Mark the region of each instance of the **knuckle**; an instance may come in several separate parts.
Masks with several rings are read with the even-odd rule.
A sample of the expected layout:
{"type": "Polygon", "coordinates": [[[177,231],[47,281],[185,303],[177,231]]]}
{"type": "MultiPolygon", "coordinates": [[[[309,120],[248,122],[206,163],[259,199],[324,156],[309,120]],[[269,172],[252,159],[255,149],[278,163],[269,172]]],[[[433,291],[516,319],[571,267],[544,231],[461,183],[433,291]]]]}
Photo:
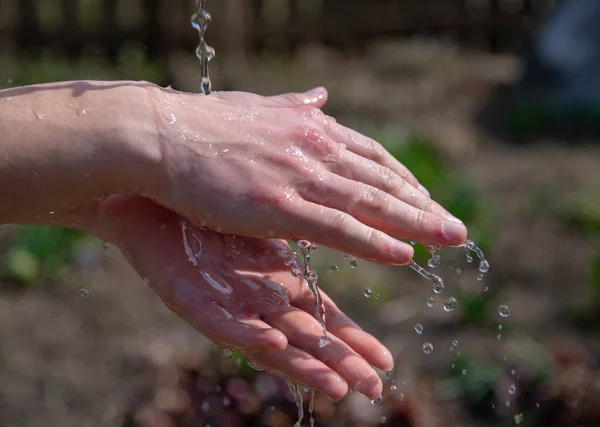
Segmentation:
{"type": "Polygon", "coordinates": [[[359,202],[369,209],[372,213],[376,214],[384,214],[389,210],[390,200],[389,196],[384,192],[376,188],[372,187],[367,187],[362,194],[361,200],[359,202]]]}
{"type": "Polygon", "coordinates": [[[342,212],[339,212],[332,215],[331,220],[331,224],[333,229],[342,234],[345,234],[349,232],[352,226],[352,222],[350,216],[342,212]]]}
{"type": "Polygon", "coordinates": [[[387,193],[391,193],[397,191],[404,185],[405,181],[401,178],[393,171],[387,167],[382,167],[379,174],[380,182],[380,188],[387,193]]]}

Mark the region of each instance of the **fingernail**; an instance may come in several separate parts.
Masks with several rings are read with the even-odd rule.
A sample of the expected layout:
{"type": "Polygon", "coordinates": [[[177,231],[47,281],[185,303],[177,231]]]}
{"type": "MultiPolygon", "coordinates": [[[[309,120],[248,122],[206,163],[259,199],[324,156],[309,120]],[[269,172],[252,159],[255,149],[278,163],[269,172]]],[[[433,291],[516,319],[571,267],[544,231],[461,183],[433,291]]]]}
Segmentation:
{"type": "Polygon", "coordinates": [[[316,103],[324,98],[325,87],[317,87],[305,92],[304,95],[305,96],[304,101],[305,104],[312,104],[316,103]]]}
{"type": "Polygon", "coordinates": [[[413,258],[414,254],[414,249],[409,245],[403,242],[397,240],[393,242],[392,251],[392,255],[396,260],[396,265],[404,265],[408,263],[413,258]]]}
{"type": "Polygon", "coordinates": [[[466,238],[467,232],[466,228],[462,222],[456,222],[452,220],[447,220],[449,221],[444,221],[443,225],[444,229],[444,233],[449,243],[454,244],[458,244],[463,242],[466,238]]]}
{"type": "Polygon", "coordinates": [[[462,221],[451,214],[449,212],[448,215],[447,214],[446,219],[460,224],[464,224],[463,221],[462,221]]]}
{"type": "Polygon", "coordinates": [[[418,187],[419,190],[423,193],[429,197],[430,197],[430,192],[421,184],[419,184],[418,187]]]}

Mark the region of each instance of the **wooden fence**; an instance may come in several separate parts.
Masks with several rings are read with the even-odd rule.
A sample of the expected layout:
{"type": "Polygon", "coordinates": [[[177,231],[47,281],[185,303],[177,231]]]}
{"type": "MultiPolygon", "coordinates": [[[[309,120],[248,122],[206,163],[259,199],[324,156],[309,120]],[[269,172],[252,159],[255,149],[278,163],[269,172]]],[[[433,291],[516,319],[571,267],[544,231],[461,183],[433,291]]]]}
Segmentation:
{"type": "MultiPolygon", "coordinates": [[[[208,39],[210,44],[218,48],[257,51],[274,46],[292,49],[302,44],[318,42],[342,46],[357,46],[375,38],[426,33],[447,35],[469,45],[488,50],[512,50],[519,49],[527,33],[540,19],[552,4],[551,0],[207,0],[207,6],[213,15],[213,23],[209,30],[208,39]]],[[[194,48],[196,35],[190,25],[190,16],[194,9],[194,0],[0,0],[0,51],[16,52],[43,47],[62,49],[70,57],[77,57],[88,44],[101,45],[109,58],[116,58],[124,44],[134,41],[146,46],[149,56],[157,56],[174,50],[194,48]]]]}

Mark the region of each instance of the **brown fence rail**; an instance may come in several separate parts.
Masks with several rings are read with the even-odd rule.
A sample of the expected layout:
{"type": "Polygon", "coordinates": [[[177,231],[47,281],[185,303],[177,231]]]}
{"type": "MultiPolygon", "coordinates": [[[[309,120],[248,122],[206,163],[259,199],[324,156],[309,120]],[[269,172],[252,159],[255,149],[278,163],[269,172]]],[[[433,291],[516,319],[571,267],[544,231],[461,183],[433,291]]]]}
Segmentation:
{"type": "MultiPolygon", "coordinates": [[[[550,0],[208,0],[207,5],[212,14],[214,22],[209,31],[209,42],[216,47],[241,46],[249,50],[261,50],[272,45],[283,46],[292,49],[304,43],[319,42],[341,46],[358,45],[373,38],[420,33],[432,33],[454,37],[460,42],[488,50],[514,50],[520,48],[526,35],[552,5],[550,0]]],[[[125,44],[134,41],[144,45],[150,57],[178,49],[191,49],[195,40],[195,35],[188,21],[194,8],[194,0],[0,0],[0,51],[20,51],[44,47],[54,47],[64,50],[69,57],[77,57],[88,44],[101,45],[108,56],[114,59],[125,44]]]]}

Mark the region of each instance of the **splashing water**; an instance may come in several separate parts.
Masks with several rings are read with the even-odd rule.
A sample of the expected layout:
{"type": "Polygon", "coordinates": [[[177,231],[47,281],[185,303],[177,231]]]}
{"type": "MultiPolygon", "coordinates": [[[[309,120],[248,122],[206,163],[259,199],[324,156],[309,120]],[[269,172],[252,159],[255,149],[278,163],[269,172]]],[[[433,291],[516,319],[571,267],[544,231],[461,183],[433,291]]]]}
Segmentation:
{"type": "Polygon", "coordinates": [[[433,284],[433,289],[434,293],[439,294],[443,291],[444,287],[444,283],[442,279],[438,276],[426,270],[420,266],[412,259],[409,264],[408,263],[409,267],[415,271],[428,280],[433,284]]]}
{"type": "Polygon", "coordinates": [[[427,251],[431,254],[431,257],[428,262],[428,266],[431,268],[436,268],[440,263],[441,259],[440,252],[440,248],[433,246],[428,246],[426,247],[427,251]]]}
{"type": "Polygon", "coordinates": [[[331,342],[331,338],[327,334],[325,323],[325,310],[324,306],[318,285],[318,275],[312,268],[310,261],[310,252],[314,250],[314,246],[311,242],[304,240],[297,241],[297,243],[304,262],[304,269],[303,276],[307,283],[315,299],[315,317],[321,326],[323,331],[323,335],[319,340],[319,347],[324,348],[331,342]]]}
{"type": "Polygon", "coordinates": [[[288,381],[287,383],[290,390],[294,398],[295,403],[298,410],[298,419],[294,426],[295,427],[300,427],[304,417],[303,404],[303,398],[301,392],[300,386],[288,381]]]}
{"type": "Polygon", "coordinates": [[[209,74],[208,63],[215,57],[215,50],[206,43],[205,37],[208,26],[211,21],[211,16],[205,9],[206,0],[196,0],[197,11],[192,17],[191,21],[193,28],[197,30],[199,34],[199,44],[196,50],[196,55],[200,61],[201,65],[201,90],[203,94],[209,95],[211,92],[211,83],[209,74]]]}
{"type": "Polygon", "coordinates": [[[432,344],[428,342],[426,343],[424,343],[422,347],[423,348],[423,352],[428,355],[432,353],[434,348],[432,344]]]}
{"type": "Polygon", "coordinates": [[[489,262],[485,258],[485,256],[482,250],[478,246],[477,247],[473,241],[467,240],[463,246],[468,249],[474,252],[478,257],[480,261],[479,268],[480,273],[486,273],[490,270],[490,266],[489,262]]]}
{"type": "Polygon", "coordinates": [[[314,403],[314,394],[315,394],[314,390],[311,389],[310,394],[309,411],[309,415],[310,427],[314,427],[315,425],[315,420],[313,415],[314,403]]]}

